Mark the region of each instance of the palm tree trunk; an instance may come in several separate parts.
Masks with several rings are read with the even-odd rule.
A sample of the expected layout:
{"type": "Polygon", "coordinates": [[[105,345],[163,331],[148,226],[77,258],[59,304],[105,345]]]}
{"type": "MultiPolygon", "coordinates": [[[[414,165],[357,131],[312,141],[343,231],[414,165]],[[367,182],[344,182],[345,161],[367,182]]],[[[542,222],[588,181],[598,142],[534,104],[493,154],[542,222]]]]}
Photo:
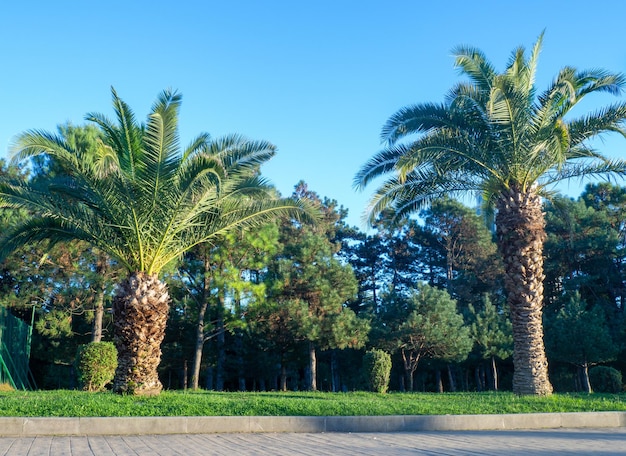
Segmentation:
{"type": "Polygon", "coordinates": [[[161,357],[161,343],[164,338],[170,300],[167,285],[155,277],[139,271],[130,275],[121,285],[113,300],[114,341],[118,352],[118,365],[113,384],[114,392],[141,395],[158,395],[162,389],[157,370],[161,357]]]}
{"type": "Polygon", "coordinates": [[[542,311],[543,301],[543,244],[545,237],[545,222],[540,198],[533,189],[523,192],[512,188],[498,199],[496,220],[498,244],[505,266],[505,286],[512,319],[514,346],[513,360],[514,364],[513,391],[517,394],[550,395],[553,391],[548,376],[548,366],[543,339],[542,311]]]}

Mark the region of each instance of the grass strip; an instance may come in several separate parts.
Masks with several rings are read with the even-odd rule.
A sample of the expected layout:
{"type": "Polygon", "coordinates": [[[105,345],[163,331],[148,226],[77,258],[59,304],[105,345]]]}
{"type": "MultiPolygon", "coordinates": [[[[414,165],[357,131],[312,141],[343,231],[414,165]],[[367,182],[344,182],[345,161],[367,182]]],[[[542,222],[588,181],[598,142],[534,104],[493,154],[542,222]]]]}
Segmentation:
{"type": "Polygon", "coordinates": [[[40,417],[191,416],[360,416],[409,415],[444,415],[567,412],[626,411],[626,394],[556,394],[549,397],[519,396],[507,392],[489,393],[390,393],[385,395],[362,392],[341,393],[309,392],[252,392],[166,391],[155,397],[120,396],[109,392],[91,393],[79,391],[56,390],[30,392],[18,391],[0,392],[0,416],[40,417]]]}

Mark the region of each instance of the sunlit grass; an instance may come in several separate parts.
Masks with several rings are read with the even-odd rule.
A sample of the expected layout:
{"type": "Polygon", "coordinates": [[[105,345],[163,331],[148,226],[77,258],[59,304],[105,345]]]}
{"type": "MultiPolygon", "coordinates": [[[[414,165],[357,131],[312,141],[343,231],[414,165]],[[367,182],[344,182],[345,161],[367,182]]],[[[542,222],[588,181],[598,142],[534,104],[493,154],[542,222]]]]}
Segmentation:
{"type": "Polygon", "coordinates": [[[483,414],[602,411],[626,411],[626,395],[576,394],[556,394],[550,397],[517,396],[511,393],[392,393],[384,395],[360,392],[346,393],[270,392],[263,393],[231,392],[224,393],[203,391],[193,392],[166,391],[155,397],[122,396],[110,393],[93,393],[57,390],[32,392],[14,391],[0,391],[0,416],[82,417],[93,416],[323,416],[483,414]]]}

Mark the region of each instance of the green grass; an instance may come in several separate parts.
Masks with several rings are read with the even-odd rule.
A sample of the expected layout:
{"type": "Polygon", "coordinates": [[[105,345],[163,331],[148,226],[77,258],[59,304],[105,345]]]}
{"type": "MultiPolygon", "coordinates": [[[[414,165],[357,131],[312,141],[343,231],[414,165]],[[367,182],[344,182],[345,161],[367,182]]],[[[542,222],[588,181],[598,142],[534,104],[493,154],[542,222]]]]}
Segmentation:
{"type": "Polygon", "coordinates": [[[392,393],[384,395],[360,392],[348,393],[335,393],[279,392],[255,393],[182,392],[166,391],[155,397],[120,396],[110,393],[93,393],[57,390],[32,392],[14,391],[0,391],[0,416],[78,417],[99,416],[326,416],[484,414],[553,412],[626,411],[626,394],[615,395],[557,394],[547,398],[527,396],[520,397],[509,393],[392,393]]]}

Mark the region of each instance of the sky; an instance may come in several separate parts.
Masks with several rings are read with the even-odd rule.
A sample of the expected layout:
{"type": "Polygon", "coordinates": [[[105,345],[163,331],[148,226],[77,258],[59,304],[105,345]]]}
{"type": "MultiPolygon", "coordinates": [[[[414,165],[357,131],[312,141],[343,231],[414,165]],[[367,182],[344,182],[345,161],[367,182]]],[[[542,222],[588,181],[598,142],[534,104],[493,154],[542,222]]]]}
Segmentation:
{"type": "MultiPolygon", "coordinates": [[[[102,2],[32,0],[0,1],[0,157],[6,157],[14,136],[30,128],[52,131],[65,122],[83,125],[86,113],[99,112],[112,117],[111,86],[129,104],[139,120],[144,120],[159,93],[169,87],[183,94],[179,126],[183,145],[203,131],[216,138],[233,132],[275,143],[279,152],[261,171],[285,196],[290,195],[297,182],[303,179],[319,196],[332,198],[349,210],[348,223],[365,229],[362,217],[375,186],[358,193],[353,188],[354,174],[380,147],[380,131],[385,121],[401,107],[420,102],[439,102],[460,77],[453,65],[452,50],[460,44],[481,48],[498,69],[503,70],[512,51],[520,45],[530,49],[541,32],[545,31],[537,81],[539,88],[546,87],[561,67],[568,65],[582,69],[599,68],[626,73],[626,0],[605,0],[601,2],[538,0],[513,1],[325,0],[230,0],[215,1],[109,0],[102,2]]],[[[608,137],[601,147],[608,156],[625,157],[626,139],[608,137]]],[[[618,100],[598,97],[582,106],[591,110],[618,100]]],[[[575,198],[581,191],[578,181],[561,190],[575,198]]]]}

